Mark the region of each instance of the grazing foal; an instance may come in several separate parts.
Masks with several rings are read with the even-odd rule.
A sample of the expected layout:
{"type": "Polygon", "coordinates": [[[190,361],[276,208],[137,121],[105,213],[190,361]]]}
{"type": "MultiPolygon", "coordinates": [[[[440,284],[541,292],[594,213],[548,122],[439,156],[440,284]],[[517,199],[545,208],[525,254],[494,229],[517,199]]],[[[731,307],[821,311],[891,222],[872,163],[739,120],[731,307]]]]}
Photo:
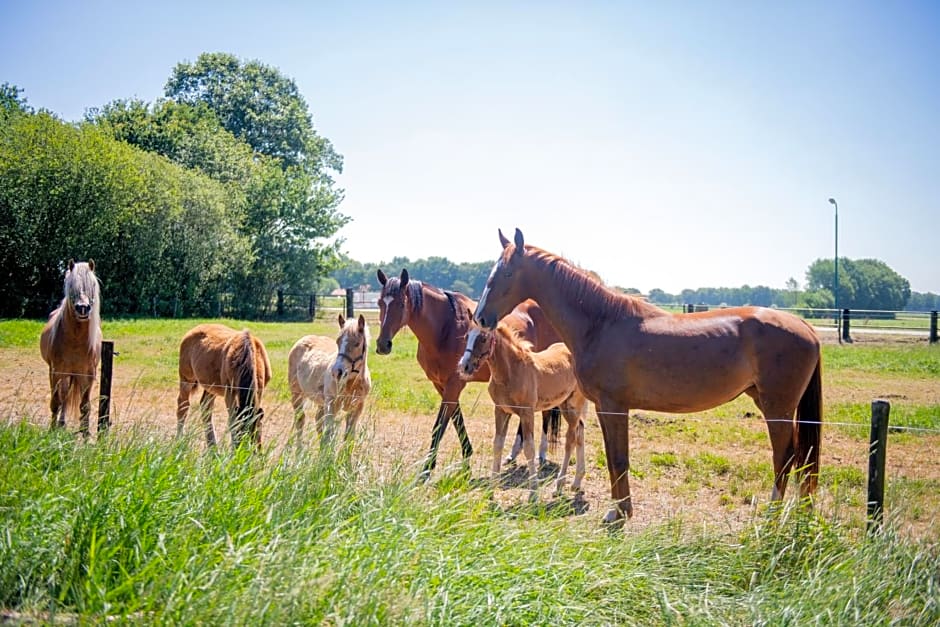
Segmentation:
{"type": "Polygon", "coordinates": [[[271,380],[271,367],[264,344],[247,330],[237,331],[220,324],[201,324],[188,331],[181,342],[179,357],[179,393],[177,401],[177,434],[181,437],[190,405],[190,397],[198,387],[204,390],[198,406],[205,426],[207,446],[215,446],[216,440],[211,414],[216,397],[224,397],[228,413],[228,421],[233,447],[237,448],[245,436],[259,449],[261,441],[261,423],[265,414],[260,404],[264,388],[271,380]]]}

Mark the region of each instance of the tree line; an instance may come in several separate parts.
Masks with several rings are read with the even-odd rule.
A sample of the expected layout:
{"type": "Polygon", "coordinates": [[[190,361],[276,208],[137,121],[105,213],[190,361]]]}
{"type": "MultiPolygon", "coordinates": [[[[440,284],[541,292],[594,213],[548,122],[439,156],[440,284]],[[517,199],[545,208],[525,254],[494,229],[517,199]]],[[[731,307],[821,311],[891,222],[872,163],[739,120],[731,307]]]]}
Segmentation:
{"type": "Polygon", "coordinates": [[[264,315],[272,306],[276,290],[308,292],[340,262],[340,240],[330,240],[349,219],[337,210],[343,195],[331,177],[342,170],[342,159],[329,142],[315,132],[308,107],[293,81],[257,61],[244,62],[226,53],[211,53],[174,67],[160,101],[117,100],[87,112],[84,121],[68,124],[49,111],[33,111],[18,86],[0,85],[0,259],[7,298],[0,300],[0,317],[43,316],[62,298],[62,273],[69,258],[94,259],[103,284],[105,314],[216,315],[223,295],[229,295],[228,315],[251,317],[264,315]]]}
{"type": "MultiPolygon", "coordinates": [[[[88,111],[81,122],[65,123],[52,112],[32,109],[18,86],[0,84],[0,270],[6,298],[0,300],[0,317],[44,317],[62,297],[62,275],[68,259],[94,259],[103,284],[105,315],[217,316],[224,300],[226,315],[250,318],[271,314],[278,293],[325,293],[336,287],[378,290],[377,267],[392,275],[407,267],[413,278],[479,298],[493,262],[455,263],[441,256],[414,260],[399,256],[386,263],[363,263],[343,256],[337,232],[350,219],[338,210],[344,194],[332,180],[344,163],[329,141],[317,133],[307,104],[293,80],[257,61],[243,61],[227,53],[205,53],[194,62],[181,62],[170,72],[162,98],[152,104],[138,99],[119,99],[88,111]]],[[[758,287],[688,289],[674,295],[655,288],[646,297],[659,304],[756,305],[831,309],[834,305],[833,259],[818,259],[808,268],[803,289],[792,278],[785,289],[758,287]]],[[[911,292],[908,281],[879,260],[840,258],[839,305],[855,309],[932,310],[940,306],[938,295],[911,292]]]]}
{"type": "MultiPolygon", "coordinates": [[[[832,259],[817,259],[807,269],[804,288],[791,278],[784,289],[756,286],[686,289],[674,294],[653,288],[645,297],[652,302],[662,305],[685,304],[702,304],[712,306],[729,306],[750,305],[792,308],[831,308],[835,307],[834,290],[834,264],[832,259]]],[[[337,287],[380,291],[376,270],[381,267],[388,275],[397,275],[402,268],[407,268],[411,277],[476,298],[481,294],[493,264],[492,260],[473,263],[456,263],[440,256],[412,261],[406,257],[396,257],[388,262],[371,263],[344,258],[340,267],[322,285],[325,292],[337,287]]],[[[844,308],[898,311],[905,310],[928,311],[940,309],[940,295],[912,292],[908,281],[879,260],[840,258],[839,306],[844,308]]],[[[636,288],[614,287],[622,293],[641,294],[636,288]]]]}

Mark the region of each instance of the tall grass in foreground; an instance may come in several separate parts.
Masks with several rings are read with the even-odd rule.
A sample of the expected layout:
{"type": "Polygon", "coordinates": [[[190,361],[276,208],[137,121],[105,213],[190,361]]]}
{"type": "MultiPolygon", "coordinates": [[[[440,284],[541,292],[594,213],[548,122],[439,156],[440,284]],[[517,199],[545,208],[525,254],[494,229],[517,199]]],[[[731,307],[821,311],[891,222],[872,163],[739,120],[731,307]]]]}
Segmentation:
{"type": "Polygon", "coordinates": [[[901,539],[890,530],[872,539],[798,508],[764,512],[741,536],[722,536],[687,528],[674,521],[642,531],[608,532],[564,510],[535,506],[505,510],[494,503],[487,488],[456,472],[427,485],[414,483],[415,469],[399,467],[383,476],[366,459],[314,449],[277,458],[245,452],[206,454],[195,443],[150,440],[143,435],[85,445],[68,435],[23,424],[0,426],[0,607],[46,622],[63,617],[98,623],[114,617],[134,622],[186,624],[643,624],[888,624],[936,624],[940,619],[940,556],[936,547],[901,539]]]}

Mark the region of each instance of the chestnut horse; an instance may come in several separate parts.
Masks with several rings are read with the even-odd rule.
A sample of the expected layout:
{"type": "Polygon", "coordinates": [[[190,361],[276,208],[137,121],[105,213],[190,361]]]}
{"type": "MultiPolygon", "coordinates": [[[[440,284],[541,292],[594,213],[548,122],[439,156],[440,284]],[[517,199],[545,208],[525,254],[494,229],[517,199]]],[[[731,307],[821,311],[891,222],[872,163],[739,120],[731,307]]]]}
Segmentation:
{"type": "Polygon", "coordinates": [[[262,394],[271,377],[271,366],[263,343],[247,330],[237,331],[221,324],[199,324],[186,333],[181,342],[179,356],[179,392],[177,404],[177,435],[182,435],[192,393],[200,386],[204,389],[198,406],[205,426],[207,446],[217,444],[212,422],[212,409],[216,397],[223,397],[228,411],[228,423],[234,449],[239,446],[246,435],[256,447],[261,448],[261,425],[264,415],[261,405],[262,394]]]}
{"type": "Polygon", "coordinates": [[[100,289],[98,279],[94,272],[95,264],[91,259],[86,263],[69,261],[64,282],[64,297],[59,306],[50,315],[40,335],[40,351],[43,359],[49,367],[51,427],[65,427],[67,414],[78,408],[81,434],[87,438],[89,433],[90,393],[100,359],[102,335],[100,313],[100,289]]]}
{"type": "Polygon", "coordinates": [[[568,424],[565,440],[565,452],[556,483],[556,496],[563,492],[570,458],[577,446],[576,472],[572,488],[578,492],[585,472],[583,416],[588,402],[576,383],[572,354],[562,342],[554,343],[544,350],[535,352],[532,343],[520,337],[510,325],[500,322],[492,332],[473,323],[468,337],[466,350],[458,363],[458,370],[463,378],[470,378],[485,362],[490,368],[489,394],[494,403],[495,428],[492,473],[494,478],[498,477],[502,453],[509,419],[512,414],[519,414],[523,437],[523,446],[527,458],[531,495],[537,496],[538,481],[533,436],[534,412],[559,406],[568,424]]]}
{"type": "Polygon", "coordinates": [[[312,399],[317,406],[315,426],[321,436],[326,432],[326,441],[332,441],[335,428],[335,420],[340,412],[346,412],[345,438],[351,438],[364,407],[365,400],[371,389],[371,379],[367,363],[369,329],[364,317],[360,315],[358,320],[346,319],[339,313],[338,320],[340,331],[337,338],[309,334],[299,339],[291,349],[288,359],[288,378],[294,415],[294,433],[298,446],[301,441],[305,421],[304,404],[306,399],[312,399]]]}
{"type": "Polygon", "coordinates": [[[473,319],[490,329],[516,304],[533,297],[574,354],[578,384],[596,408],[604,439],[614,507],[605,516],[606,523],[632,516],[629,476],[628,412],[632,409],[672,412],[699,412],[723,404],[746,392],[763,414],[769,432],[775,477],[772,500],[782,499],[791,467],[803,473],[801,496],[809,496],[815,491],[819,469],[822,410],[820,341],[811,326],[797,316],[763,307],[738,307],[687,314],[673,314],[637,298],[612,291],[562,257],[526,244],[518,228],[513,243],[499,233],[503,250],[488,279],[473,319]]]}
{"type": "MultiPolygon", "coordinates": [[[[470,321],[468,313],[475,305],[474,301],[461,293],[442,290],[420,281],[410,280],[407,270],[402,270],[400,277],[387,277],[379,268],[376,274],[382,287],[379,302],[381,328],[376,343],[376,352],[383,356],[392,351],[392,338],[406,325],[413,331],[419,343],[416,357],[427,377],[435,387],[442,400],[433,429],[429,453],[424,466],[422,476],[427,477],[435,466],[439,444],[448,423],[453,420],[465,460],[473,454],[458,398],[468,381],[460,377],[456,365],[465,348],[470,321]]],[[[538,350],[561,339],[545,319],[536,303],[530,301],[516,309],[512,323],[518,326],[524,337],[534,343],[538,350]]],[[[485,365],[469,380],[480,382],[489,381],[489,369],[485,365]]],[[[550,419],[543,412],[543,431],[547,430],[550,419]]],[[[554,425],[558,423],[556,411],[554,425]]]]}

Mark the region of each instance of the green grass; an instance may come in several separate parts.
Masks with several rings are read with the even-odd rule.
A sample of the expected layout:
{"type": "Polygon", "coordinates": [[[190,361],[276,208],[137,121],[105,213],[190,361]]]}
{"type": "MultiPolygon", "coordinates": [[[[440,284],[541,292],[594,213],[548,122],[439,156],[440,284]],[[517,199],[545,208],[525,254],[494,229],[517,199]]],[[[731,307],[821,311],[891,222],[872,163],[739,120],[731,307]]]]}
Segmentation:
{"type": "MultiPolygon", "coordinates": [[[[0,428],[0,605],[41,623],[58,619],[100,623],[116,617],[133,622],[185,624],[640,624],[887,624],[933,624],[940,619],[937,591],[940,557],[936,547],[900,539],[891,529],[871,539],[800,509],[765,510],[738,536],[708,534],[673,521],[638,532],[608,533],[576,518],[560,517],[539,506],[503,510],[461,472],[426,486],[415,482],[413,469],[403,468],[380,479],[368,460],[317,452],[272,459],[246,454],[204,455],[188,442],[153,442],[142,435],[85,447],[64,434],[22,424],[0,428]]],[[[712,468],[718,461],[702,457],[701,463],[712,468]]]]}
{"type": "MultiPolygon", "coordinates": [[[[597,526],[598,515],[580,516],[546,504],[500,506],[490,490],[463,472],[444,469],[428,484],[417,483],[415,467],[380,468],[368,458],[307,451],[283,458],[243,453],[203,454],[201,442],[169,441],[140,430],[87,446],[65,434],[23,424],[0,425],[0,608],[17,612],[26,621],[100,623],[107,621],[184,624],[741,624],[936,624],[940,619],[940,557],[934,532],[922,540],[903,533],[904,524],[921,521],[929,527],[940,479],[897,476],[888,481],[885,533],[864,537],[864,474],[856,467],[824,464],[820,478],[834,505],[815,515],[797,508],[760,508],[742,531],[726,532],[684,523],[680,516],[610,534],[597,526]]],[[[732,511],[765,490],[772,475],[769,453],[743,460],[713,449],[732,440],[744,451],[768,451],[766,430],[748,424],[759,420],[750,399],[740,399],[703,416],[683,417],[637,411],[632,426],[634,441],[656,434],[657,449],[634,457],[630,472],[654,489],[669,481],[693,496],[705,485],[723,489],[719,504],[732,511]]],[[[175,385],[178,341],[197,320],[105,320],[105,337],[115,341],[117,367],[136,373],[136,386],[164,393],[175,385]]],[[[824,346],[824,377],[849,382],[855,377],[919,380],[940,385],[940,349],[924,346],[824,346]]],[[[397,335],[391,356],[369,355],[374,384],[373,411],[433,415],[440,401],[415,362],[416,340],[407,329],[397,335]]],[[[335,337],[337,326],[332,318],[311,323],[222,322],[251,329],[265,341],[275,371],[271,392],[286,401],[286,355],[297,338],[311,332],[335,337]]],[[[0,351],[38,354],[39,321],[0,321],[0,351]]],[[[866,446],[869,403],[827,403],[825,421],[851,424],[840,429],[866,446]]],[[[940,406],[919,405],[892,398],[891,424],[940,430],[940,406]]],[[[606,476],[604,447],[590,447],[587,462],[606,476]]],[[[920,442],[923,432],[891,432],[891,442],[920,442]]],[[[473,383],[462,397],[466,409],[485,389],[473,383]]],[[[373,342],[379,326],[371,319],[373,342]]]]}

